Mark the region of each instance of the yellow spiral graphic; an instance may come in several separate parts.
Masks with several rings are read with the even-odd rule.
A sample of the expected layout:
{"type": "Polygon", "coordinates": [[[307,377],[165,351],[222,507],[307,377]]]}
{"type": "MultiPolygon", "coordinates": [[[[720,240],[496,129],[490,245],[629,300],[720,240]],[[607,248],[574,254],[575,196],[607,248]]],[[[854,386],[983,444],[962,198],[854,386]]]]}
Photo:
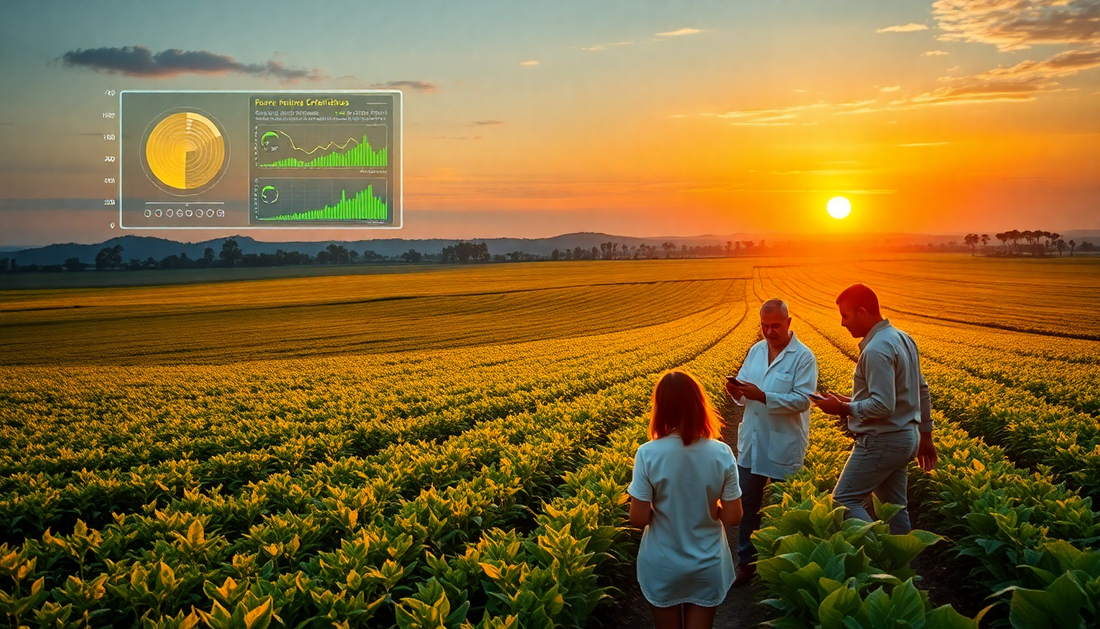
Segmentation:
{"type": "Polygon", "coordinates": [[[167,186],[181,190],[191,190],[202,187],[211,181],[222,168],[226,154],[225,140],[215,123],[203,115],[193,112],[180,112],[168,116],[159,122],[149,134],[145,148],[146,161],[153,175],[167,186]]]}

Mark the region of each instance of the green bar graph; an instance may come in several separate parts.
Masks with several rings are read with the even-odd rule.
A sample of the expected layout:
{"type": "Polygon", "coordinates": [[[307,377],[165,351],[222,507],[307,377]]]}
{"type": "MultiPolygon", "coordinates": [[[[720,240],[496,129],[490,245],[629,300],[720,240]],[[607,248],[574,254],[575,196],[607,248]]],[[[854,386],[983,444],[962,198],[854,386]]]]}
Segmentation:
{"type": "Polygon", "coordinates": [[[260,164],[260,168],[314,168],[337,167],[383,167],[388,166],[387,147],[376,150],[372,149],[365,134],[361,141],[349,140],[346,144],[355,143],[355,147],[343,152],[336,152],[306,161],[291,157],[280,160],[267,164],[260,164]]]}
{"type": "Polygon", "coordinates": [[[385,220],[387,216],[386,202],[374,195],[373,185],[368,185],[366,189],[355,194],[352,198],[348,200],[346,190],[341,190],[341,199],[333,205],[326,205],[325,208],[259,218],[264,221],[294,221],[317,220],[385,220]]]}

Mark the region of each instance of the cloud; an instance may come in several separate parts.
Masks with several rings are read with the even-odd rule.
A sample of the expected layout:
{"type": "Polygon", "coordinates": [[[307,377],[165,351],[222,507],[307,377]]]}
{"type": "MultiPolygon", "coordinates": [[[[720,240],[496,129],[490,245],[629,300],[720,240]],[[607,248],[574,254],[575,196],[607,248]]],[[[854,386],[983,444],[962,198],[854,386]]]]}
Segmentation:
{"type": "Polygon", "coordinates": [[[796,93],[807,93],[808,91],[809,90],[795,88],[795,89],[792,90],[796,93]]]}
{"type": "Polygon", "coordinates": [[[716,115],[720,118],[745,120],[734,124],[763,123],[769,123],[796,118],[796,112],[812,109],[829,107],[828,103],[820,101],[814,104],[804,105],[797,105],[783,108],[767,109],[748,109],[731,111],[716,115]]]}
{"type": "Polygon", "coordinates": [[[997,68],[966,77],[942,77],[946,85],[938,89],[922,93],[906,100],[892,102],[891,106],[904,107],[981,102],[986,101],[1034,101],[1038,94],[1054,90],[1058,84],[1054,79],[1071,75],[1080,71],[1100,66],[1100,47],[1087,50],[1077,50],[1065,51],[1040,62],[1026,60],[1008,68],[997,68]]]}
{"type": "Polygon", "coordinates": [[[689,35],[705,32],[704,29],[697,29],[688,27],[684,27],[676,30],[657,33],[655,35],[658,37],[669,37],[689,35]]]}
{"type": "Polygon", "coordinates": [[[940,50],[930,50],[922,53],[921,57],[942,56],[950,54],[946,51],[940,50]]]}
{"type": "Polygon", "coordinates": [[[581,50],[588,51],[599,51],[606,50],[608,46],[600,44],[601,45],[595,45],[587,47],[582,47],[581,50]]]}
{"type": "MultiPolygon", "coordinates": [[[[805,105],[798,105],[781,108],[769,109],[750,109],[730,111],[725,113],[717,114],[717,117],[736,120],[730,124],[737,126],[781,126],[799,124],[794,121],[800,113],[811,110],[820,109],[838,109],[837,113],[863,113],[871,105],[878,101],[874,99],[831,103],[823,101],[805,105]]],[[[802,122],[803,126],[816,123],[802,122]]]]}
{"type": "Polygon", "coordinates": [[[72,50],[63,54],[61,60],[66,67],[83,68],[95,71],[134,77],[153,78],[174,77],[183,74],[242,74],[267,78],[275,78],[285,83],[292,83],[300,80],[317,81],[327,79],[327,75],[318,69],[305,69],[288,67],[280,61],[269,60],[263,63],[242,63],[227,55],[221,55],[208,51],[185,51],[177,49],[169,49],[154,53],[144,46],[128,46],[72,50]]]}
{"type": "Polygon", "coordinates": [[[879,90],[882,92],[892,92],[900,90],[900,85],[896,85],[894,86],[883,87],[879,90]]]}
{"type": "Polygon", "coordinates": [[[490,120],[481,120],[470,123],[473,126],[484,126],[501,125],[505,124],[505,121],[492,119],[490,120]]]}
{"type": "Polygon", "coordinates": [[[379,89],[383,88],[396,89],[406,88],[416,91],[429,93],[438,91],[438,86],[434,83],[428,81],[418,80],[396,80],[386,82],[371,84],[371,88],[379,89]]]}
{"type": "Polygon", "coordinates": [[[536,60],[528,60],[520,63],[521,66],[534,66],[539,65],[540,62],[536,60]]]}
{"type": "Polygon", "coordinates": [[[913,32],[927,30],[929,27],[923,24],[912,23],[902,25],[898,25],[877,29],[876,28],[876,33],[896,33],[913,32]]]}
{"type": "Polygon", "coordinates": [[[936,0],[933,4],[933,14],[944,33],[938,38],[945,41],[977,42],[995,45],[1000,51],[1022,50],[1036,44],[1100,44],[1100,0],[936,0]]]}
{"type": "Polygon", "coordinates": [[[951,142],[943,141],[939,142],[924,142],[901,144],[897,145],[900,147],[923,147],[938,146],[947,145],[951,142]]]}

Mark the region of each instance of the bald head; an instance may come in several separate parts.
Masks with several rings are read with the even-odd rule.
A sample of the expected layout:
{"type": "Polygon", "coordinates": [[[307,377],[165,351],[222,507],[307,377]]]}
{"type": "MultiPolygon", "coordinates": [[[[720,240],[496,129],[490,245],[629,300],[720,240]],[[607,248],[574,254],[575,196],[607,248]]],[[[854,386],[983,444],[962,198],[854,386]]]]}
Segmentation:
{"type": "Polygon", "coordinates": [[[777,312],[782,315],[783,318],[789,318],[789,313],[787,305],[784,301],[778,298],[772,298],[762,304],[760,310],[760,314],[763,315],[770,312],[777,312]]]}
{"type": "Polygon", "coordinates": [[[791,321],[786,303],[782,299],[774,298],[764,302],[760,310],[760,317],[761,333],[773,350],[778,351],[785,347],[791,338],[789,329],[791,321]]]}

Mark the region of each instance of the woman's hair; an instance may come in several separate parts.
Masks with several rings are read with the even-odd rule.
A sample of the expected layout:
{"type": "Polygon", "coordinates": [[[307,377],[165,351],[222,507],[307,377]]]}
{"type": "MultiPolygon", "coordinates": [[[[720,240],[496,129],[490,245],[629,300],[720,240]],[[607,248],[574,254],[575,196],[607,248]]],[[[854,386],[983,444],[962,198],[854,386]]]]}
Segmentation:
{"type": "Polygon", "coordinates": [[[720,418],[714,411],[702,386],[694,376],[682,370],[669,370],[662,373],[654,389],[652,397],[652,411],[649,429],[649,439],[657,439],[668,435],[677,430],[685,446],[689,445],[701,437],[716,438],[720,436],[722,425],[720,418]]]}

